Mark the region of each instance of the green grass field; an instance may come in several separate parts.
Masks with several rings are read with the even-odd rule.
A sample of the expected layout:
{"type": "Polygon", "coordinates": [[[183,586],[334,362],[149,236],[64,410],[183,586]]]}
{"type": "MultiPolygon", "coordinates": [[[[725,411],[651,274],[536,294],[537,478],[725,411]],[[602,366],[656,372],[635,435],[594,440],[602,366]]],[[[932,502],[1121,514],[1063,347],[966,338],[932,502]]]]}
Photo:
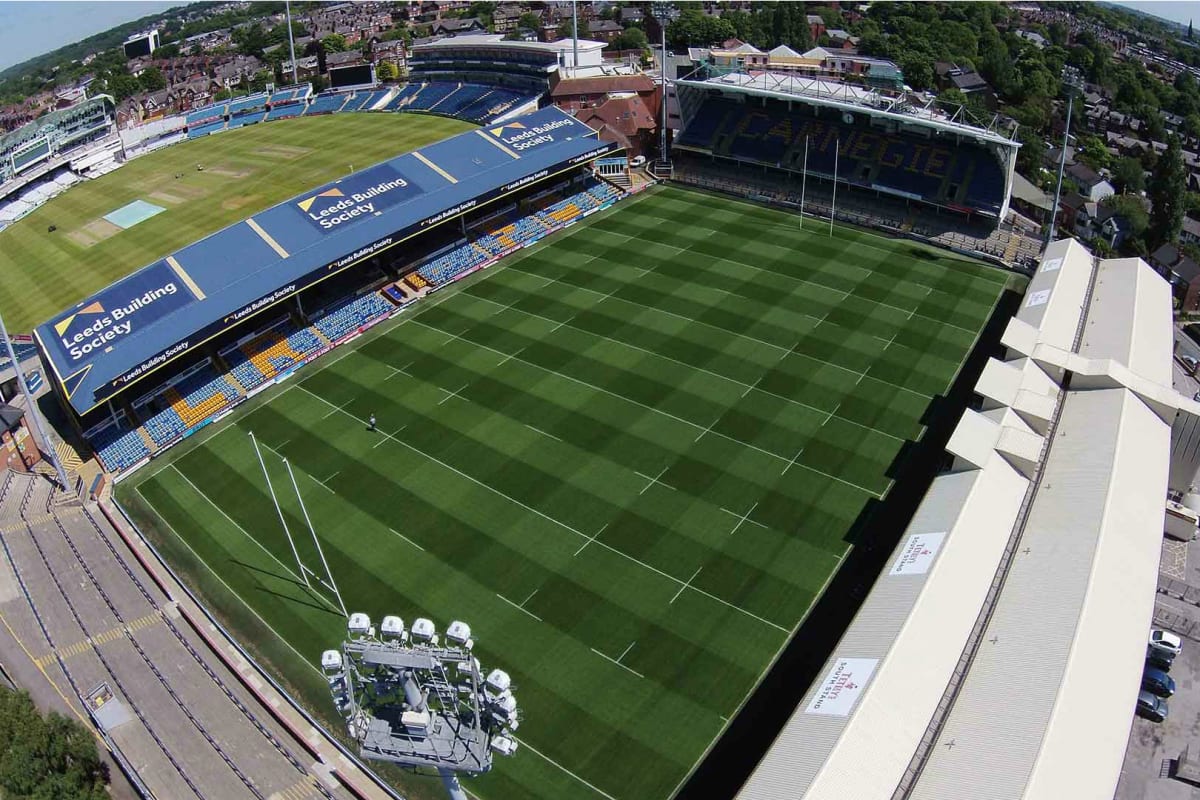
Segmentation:
{"type": "Polygon", "coordinates": [[[439,117],[404,114],[343,114],[274,121],[181,143],[133,160],[107,176],[78,185],[0,233],[0,309],[11,332],[27,332],[57,313],[121,277],[211,233],[306,190],[378,162],[474,127],[467,123],[439,117]],[[102,216],[138,198],[167,210],[125,231],[105,223],[102,216]]]}
{"type": "Polygon", "coordinates": [[[697,192],[669,188],[640,195],[444,292],[292,378],[119,485],[119,497],[212,604],[299,693],[328,715],[332,705],[314,664],[344,634],[343,620],[302,587],[247,433],[257,436],[292,532],[309,534],[280,456],[286,456],[352,611],[471,622],[484,667],[502,666],[513,675],[523,715],[520,752],[468,787],[482,798],[668,798],[705,752],[777,655],[848,552],[847,533],[867,502],[889,490],[888,468],[904,442],[921,436],[921,416],[933,395],[947,390],[1007,281],[1003,273],[906,242],[816,225],[801,232],[794,216],[697,192]],[[380,432],[365,429],[369,415],[378,416],[380,432]]]}

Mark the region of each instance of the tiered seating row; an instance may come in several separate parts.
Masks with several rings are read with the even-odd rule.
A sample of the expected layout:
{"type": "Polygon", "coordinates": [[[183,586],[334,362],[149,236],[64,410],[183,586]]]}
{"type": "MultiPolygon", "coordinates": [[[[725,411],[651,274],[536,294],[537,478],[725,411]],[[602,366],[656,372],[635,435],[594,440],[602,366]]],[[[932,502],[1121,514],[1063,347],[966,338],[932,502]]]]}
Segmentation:
{"type": "Polygon", "coordinates": [[[394,309],[393,305],[378,293],[371,292],[352,299],[326,312],[314,325],[329,341],[335,341],[375,319],[385,315],[394,309]]]}
{"type": "Polygon", "coordinates": [[[320,95],[310,103],[305,113],[309,116],[320,114],[333,113],[339,112],[350,96],[345,94],[336,94],[332,95],[320,95]]]}
{"type": "Polygon", "coordinates": [[[290,102],[286,104],[275,106],[268,112],[265,119],[268,120],[280,119],[299,116],[305,112],[305,104],[301,102],[290,102]]]}
{"type": "Polygon", "coordinates": [[[189,128],[188,135],[189,139],[195,138],[222,130],[225,128],[225,120],[219,120],[217,121],[189,128]]]}
{"type": "Polygon", "coordinates": [[[803,169],[806,150],[808,171],[831,176],[837,166],[838,179],[876,189],[888,189],[930,202],[945,205],[962,205],[996,214],[1003,202],[1004,178],[999,160],[979,146],[965,142],[949,145],[840,122],[832,117],[814,117],[810,109],[789,109],[784,104],[750,105],[722,99],[707,99],[678,139],[679,144],[795,171],[803,169]],[[840,160],[835,162],[835,149],[840,160]]]}

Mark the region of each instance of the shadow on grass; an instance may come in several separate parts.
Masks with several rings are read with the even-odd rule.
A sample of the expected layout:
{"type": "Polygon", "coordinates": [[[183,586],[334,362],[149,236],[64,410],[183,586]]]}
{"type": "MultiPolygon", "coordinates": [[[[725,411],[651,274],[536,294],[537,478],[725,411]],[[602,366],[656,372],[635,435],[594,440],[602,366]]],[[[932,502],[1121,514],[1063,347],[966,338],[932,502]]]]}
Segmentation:
{"type": "Polygon", "coordinates": [[[945,445],[973,395],[973,389],[988,358],[1001,352],[1000,335],[1019,304],[1019,292],[1005,290],[947,395],[934,398],[922,419],[928,427],[919,443],[906,443],[888,471],[896,481],[884,501],[869,501],[845,537],[854,547],[787,647],[702,762],[687,779],[675,800],[697,800],[714,797],[734,797],[803,699],[874,584],[945,459],[945,445]]]}
{"type": "MultiPolygon", "coordinates": [[[[265,575],[290,584],[301,590],[310,597],[314,597],[314,592],[302,582],[291,576],[278,574],[235,559],[231,559],[232,563],[258,574],[265,575]]],[[[290,596],[267,588],[261,584],[257,587],[257,591],[275,596],[286,601],[317,610],[340,618],[342,615],[328,606],[319,602],[314,603],[294,596],[290,596]]]]}

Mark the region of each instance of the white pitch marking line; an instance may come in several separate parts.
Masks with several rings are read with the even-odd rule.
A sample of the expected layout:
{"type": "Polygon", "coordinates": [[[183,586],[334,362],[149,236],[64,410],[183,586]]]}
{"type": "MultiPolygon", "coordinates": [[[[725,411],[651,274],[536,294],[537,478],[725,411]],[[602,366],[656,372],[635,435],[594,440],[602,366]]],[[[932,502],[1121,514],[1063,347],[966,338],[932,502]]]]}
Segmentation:
{"type": "MultiPolygon", "coordinates": [[[[381,431],[385,435],[400,445],[468,481],[507,500],[517,506],[582,538],[588,537],[576,528],[541,511],[505,493],[494,486],[478,479],[403,440],[381,431]]],[[[692,587],[695,591],[716,602],[764,624],[785,634],[791,633],[788,629],[736,605],[712,593],[692,587]]],[[[617,548],[598,541],[598,545],[615,554],[630,561],[653,573],[680,584],[678,578],[631,555],[617,548]]],[[[299,384],[292,384],[319,402],[333,405],[327,399],[299,384]]],[[[347,411],[342,413],[361,424],[365,424],[364,420],[347,411]]]]}
{"type": "MultiPolygon", "coordinates": [[[[388,441],[388,437],[381,437],[377,443],[372,446],[372,450],[378,447],[382,444],[388,441]]],[[[405,430],[407,426],[403,426],[392,434],[389,436],[394,436],[400,433],[405,430]]]]}
{"type": "Polygon", "coordinates": [[[520,354],[526,348],[521,348],[521,349],[513,353],[506,356],[502,361],[497,364],[497,366],[501,366],[506,363],[511,359],[520,354]]]}
{"type": "Polygon", "coordinates": [[[710,431],[713,427],[721,418],[719,415],[712,423],[699,434],[697,436],[694,440],[694,443],[699,441],[702,437],[710,431]]]}
{"type": "Polygon", "coordinates": [[[752,384],[748,385],[744,392],[742,393],[741,397],[744,398],[753,390],[755,389],[762,380],[765,375],[760,377],[752,384]]]}
{"type": "Polygon", "coordinates": [[[613,796],[605,792],[544,754],[540,752],[526,742],[514,736],[512,738],[525,748],[549,763],[595,792],[608,800],[617,800],[613,796]]]}
{"type": "MultiPolygon", "coordinates": [[[[613,397],[626,403],[640,407],[698,430],[701,426],[691,421],[586,381],[527,360],[520,359],[525,363],[556,377],[613,397]]],[[[786,461],[785,457],[756,445],[716,431],[717,436],[780,461],[786,461]]],[[[802,465],[804,469],[859,490],[876,497],[883,497],[879,493],[810,466],[802,465]]],[[[305,388],[302,384],[293,384],[285,392],[295,386],[328,404],[329,401],[305,388]]],[[[498,354],[502,352],[481,343],[469,342],[475,347],[498,354]]],[[[441,330],[412,317],[409,321],[433,330],[441,330]]],[[[875,431],[885,436],[893,436],[880,431],[875,431]]],[[[351,415],[355,419],[360,419],[351,415]]]]}
{"type": "Polygon", "coordinates": [[[336,406],[321,418],[324,419],[343,409],[347,405],[354,400],[350,400],[340,406],[336,406]]]}
{"type": "Polygon", "coordinates": [[[562,321],[552,329],[551,328],[550,334],[555,332],[565,325],[571,320],[567,319],[562,321]]]}
{"type": "Polygon", "coordinates": [[[389,367],[392,371],[390,375],[385,380],[389,380],[394,377],[398,374],[403,374],[409,377],[412,377],[406,372],[407,368],[411,366],[415,362],[410,362],[403,367],[398,368],[394,367],[389,367]]]}
{"type": "Polygon", "coordinates": [[[533,426],[525,424],[525,428],[526,427],[542,435],[560,442],[564,441],[562,439],[533,426]]]}
{"type": "Polygon", "coordinates": [[[803,453],[804,448],[802,447],[789,462],[782,471],[781,475],[785,474],[797,461],[798,457],[803,453]]]}
{"type": "Polygon", "coordinates": [[[841,401],[835,406],[834,410],[830,412],[826,418],[822,423],[822,427],[830,421],[836,414],[836,412],[840,409],[841,401]]]}
{"type": "Polygon", "coordinates": [[[640,678],[645,678],[645,676],[614,659],[599,651],[594,648],[590,648],[593,652],[606,660],[623,669],[640,678]]]}
{"type": "MultiPolygon", "coordinates": [[[[738,521],[734,528],[730,531],[729,535],[733,535],[748,519],[756,508],[759,502],[755,502],[753,506],[743,515],[739,516],[736,513],[722,507],[722,510],[738,518],[738,521]]],[[[751,521],[754,524],[759,524],[751,521]]]]}
{"type": "Polygon", "coordinates": [[[636,643],[636,640],[629,644],[625,650],[617,659],[618,662],[622,661],[623,659],[633,647],[636,643]]]}
{"type": "Polygon", "coordinates": [[[325,479],[325,482],[331,481],[334,478],[339,474],[340,474],[340,471],[335,471],[334,473],[329,476],[325,479]]]}
{"type": "MultiPolygon", "coordinates": [[[[660,479],[668,470],[670,466],[662,468],[664,469],[655,477],[651,477],[639,472],[634,473],[648,481],[644,488],[639,492],[639,496],[645,493],[650,487],[656,483],[660,483],[660,479]]],[[[664,483],[661,483],[665,488],[672,489],[674,488],[664,483]]]]}
{"type": "Polygon", "coordinates": [[[669,605],[674,603],[677,598],[682,594],[684,590],[688,588],[692,581],[701,571],[703,567],[699,567],[696,571],[679,589],[677,592],[669,602],[669,605]]]}
{"type": "MultiPolygon", "coordinates": [[[[446,397],[441,400],[437,405],[441,405],[442,404],[453,397],[456,397],[461,391],[469,386],[469,384],[465,384],[453,392],[448,393],[446,397]]],[[[442,391],[447,391],[443,389],[442,391]]]]}
{"type": "Polygon", "coordinates": [[[392,533],[418,549],[425,552],[425,548],[420,545],[408,537],[389,527],[388,530],[392,533]]]}
{"type": "Polygon", "coordinates": [[[577,556],[600,535],[606,530],[610,523],[606,523],[602,528],[584,542],[584,544],[572,555],[577,556]]]}
{"type": "Polygon", "coordinates": [[[523,604],[519,605],[497,593],[496,596],[506,603],[536,620],[542,622],[543,620],[539,617],[526,609],[522,608],[523,604]]]}
{"type": "Polygon", "coordinates": [[[328,491],[336,494],[336,492],[331,488],[322,480],[314,476],[313,479],[315,481],[325,488],[328,491]]]}

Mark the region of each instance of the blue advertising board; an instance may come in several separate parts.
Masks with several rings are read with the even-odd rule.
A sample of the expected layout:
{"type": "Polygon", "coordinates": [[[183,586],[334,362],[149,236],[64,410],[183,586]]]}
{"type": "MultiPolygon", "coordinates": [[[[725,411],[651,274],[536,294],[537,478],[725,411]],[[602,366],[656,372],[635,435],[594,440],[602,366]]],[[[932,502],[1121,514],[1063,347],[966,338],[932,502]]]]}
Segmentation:
{"type": "Polygon", "coordinates": [[[197,298],[165,261],[161,261],[105,289],[54,319],[48,325],[54,335],[46,342],[68,372],[78,369],[160,319],[194,302],[197,298]]]}
{"type": "Polygon", "coordinates": [[[388,162],[323,187],[295,202],[294,206],[307,222],[321,232],[326,233],[337,230],[340,225],[362,217],[378,215],[390,207],[419,197],[425,192],[412,178],[403,176],[388,162]]]}

